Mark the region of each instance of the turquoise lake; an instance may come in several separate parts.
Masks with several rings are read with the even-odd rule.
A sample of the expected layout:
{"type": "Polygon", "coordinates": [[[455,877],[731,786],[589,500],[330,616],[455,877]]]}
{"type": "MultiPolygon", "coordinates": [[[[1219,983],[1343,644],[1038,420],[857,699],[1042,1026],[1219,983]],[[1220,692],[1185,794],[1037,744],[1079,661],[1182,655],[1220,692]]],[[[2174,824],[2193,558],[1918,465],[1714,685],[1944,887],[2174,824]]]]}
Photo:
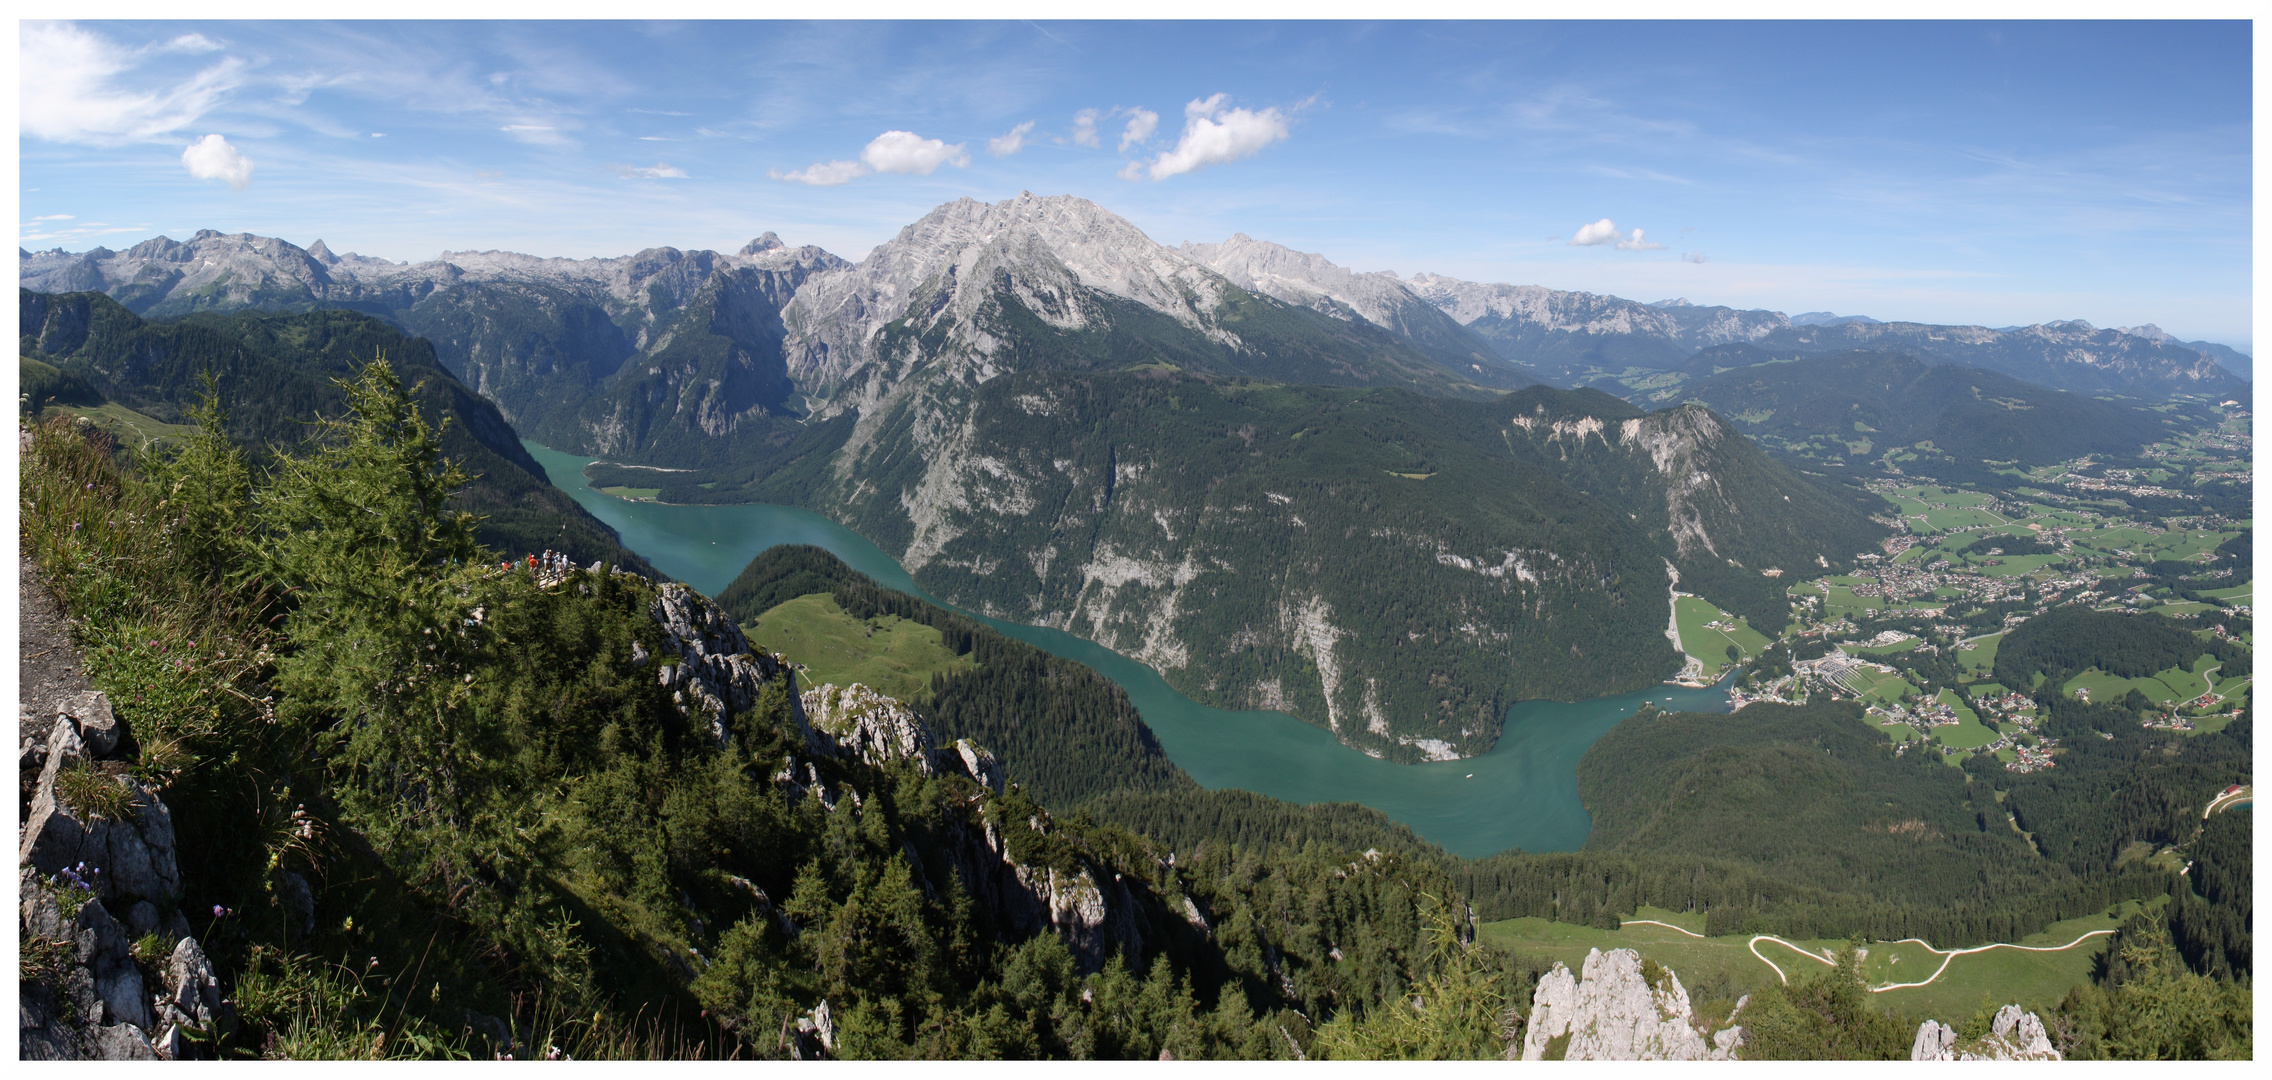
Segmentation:
{"type": "MultiPolygon", "coordinates": [[[[1406,765],[1377,760],[1340,744],[1327,731],[1277,712],[1222,710],[1195,702],[1169,686],[1157,671],[1070,633],[979,617],[998,630],[1044,650],[1089,665],[1122,686],[1171,759],[1206,788],[1241,788],[1297,803],[1348,801],[1371,806],[1453,853],[1474,858],[1514,848],[1537,852],[1576,850],[1591,829],[1575,785],[1574,767],[1590,745],[1647,701],[1673,711],[1726,712],[1725,686],[1697,689],[1670,686],[1574,703],[1521,702],[1508,709],[1500,742],[1488,755],[1461,761],[1406,765]]],[[[556,484],[620,533],[623,542],[663,572],[711,596],[719,594],[756,554],[774,545],[803,543],[823,547],[881,584],[945,604],[918,587],[893,559],[861,536],[811,511],[774,505],[684,506],[622,500],[592,490],[582,474],[590,460],[523,442],[556,484]]]]}

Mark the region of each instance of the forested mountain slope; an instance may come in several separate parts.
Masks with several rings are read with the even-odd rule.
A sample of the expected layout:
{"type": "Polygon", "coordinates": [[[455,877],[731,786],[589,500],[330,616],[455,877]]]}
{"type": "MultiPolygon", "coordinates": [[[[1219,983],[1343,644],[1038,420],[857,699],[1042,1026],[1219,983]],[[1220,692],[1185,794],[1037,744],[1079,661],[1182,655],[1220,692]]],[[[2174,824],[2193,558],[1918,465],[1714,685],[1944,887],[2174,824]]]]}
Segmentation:
{"type": "Polygon", "coordinates": [[[201,392],[200,376],[211,373],[220,404],[230,417],[229,436],[258,460],[303,442],[316,418],[339,416],[345,400],[336,382],[382,353],[419,387],[420,403],[439,420],[448,419],[443,448],[476,476],[454,505],[486,517],[478,531],[483,543],[516,555],[554,549],[576,559],[647,569],[646,560],[622,547],[615,533],[551,484],[494,406],[439,367],[430,342],[408,336],[369,315],[326,310],[298,315],[200,314],[172,323],[153,323],[97,292],[51,296],[20,289],[20,352],[164,422],[181,423],[201,392]]]}
{"type": "Polygon", "coordinates": [[[1937,450],[1960,463],[2005,462],[2031,467],[2086,456],[2135,456],[2142,447],[2168,437],[2179,421],[2163,413],[2032,384],[1994,371],[1951,364],[1932,365],[1907,354],[1860,350],[1826,355],[1776,353],[1751,346],[1723,346],[1701,352],[1683,368],[1695,372],[1695,380],[1637,397],[1662,401],[1701,400],[1767,446],[1869,460],[1890,448],[1930,441],[1937,450]]]}
{"type": "Polygon", "coordinates": [[[1689,590],[1779,627],[1788,605],[1769,570],[1842,565],[1877,540],[1877,526],[1764,456],[1702,408],[1646,414],[1604,395],[1534,388],[1488,403],[1424,397],[1400,391],[1291,386],[1153,370],[1091,374],[1043,371],[1001,375],[975,387],[942,380],[931,405],[912,402],[860,418],[843,450],[813,449],[826,466],[790,464],[736,492],[732,478],[701,472],[666,477],[661,497],[675,502],[753,497],[821,506],[886,549],[935,594],[989,615],[1070,630],[1157,666],[1186,694],[1231,707],[1284,709],[1332,730],[1350,746],[1403,759],[1480,753],[1495,743],[1504,708],[1519,698],[1580,698],[1651,684],[1679,668],[1666,636],[1672,567],[1689,590]],[[812,486],[783,491],[783,476],[812,486]]]}

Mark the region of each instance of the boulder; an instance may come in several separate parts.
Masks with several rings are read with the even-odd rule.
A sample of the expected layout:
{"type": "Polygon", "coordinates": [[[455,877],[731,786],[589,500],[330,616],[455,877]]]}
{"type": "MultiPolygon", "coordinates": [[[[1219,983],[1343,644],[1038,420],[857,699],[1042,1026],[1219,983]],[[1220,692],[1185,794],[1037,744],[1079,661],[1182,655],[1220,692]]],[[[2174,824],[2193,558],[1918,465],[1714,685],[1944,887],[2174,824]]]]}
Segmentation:
{"type": "Polygon", "coordinates": [[[1708,1038],[1695,1022],[1687,992],[1673,972],[1662,968],[1653,986],[1636,952],[1618,948],[1607,953],[1590,949],[1578,978],[1559,962],[1538,984],[1523,1042],[1523,1060],[1542,1060],[1551,1042],[1565,1039],[1564,1060],[1729,1060],[1741,1042],[1740,1032],[1723,1031],[1708,1038]]]}
{"type": "Polygon", "coordinates": [[[60,704],[59,718],[74,723],[91,756],[107,757],[119,746],[121,730],[107,695],[98,689],[73,694],[60,704]]]}
{"type": "Polygon", "coordinates": [[[101,893],[105,898],[134,897],[170,904],[180,893],[180,877],[170,810],[150,789],[129,778],[119,778],[132,791],[132,819],[118,822],[98,815],[83,815],[67,804],[55,788],[53,773],[66,753],[51,753],[48,770],[35,794],[19,848],[19,861],[49,875],[81,864],[101,870],[101,893]]]}
{"type": "Polygon", "coordinates": [[[236,1029],[237,1018],[234,1007],[223,998],[216,974],[208,958],[194,937],[183,937],[177,944],[168,962],[164,1011],[172,1028],[191,1027],[217,1034],[225,1034],[236,1029]]]}

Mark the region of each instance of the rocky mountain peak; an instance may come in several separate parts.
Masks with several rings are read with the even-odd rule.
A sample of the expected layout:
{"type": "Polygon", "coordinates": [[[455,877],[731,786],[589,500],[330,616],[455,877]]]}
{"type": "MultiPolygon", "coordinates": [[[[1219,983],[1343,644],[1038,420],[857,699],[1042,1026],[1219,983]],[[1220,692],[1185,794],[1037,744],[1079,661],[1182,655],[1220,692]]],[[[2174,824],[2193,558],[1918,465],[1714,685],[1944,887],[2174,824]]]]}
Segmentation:
{"type": "Polygon", "coordinates": [[[739,256],[748,257],[783,248],[785,245],[775,232],[767,231],[751,241],[737,252],[739,256]]]}

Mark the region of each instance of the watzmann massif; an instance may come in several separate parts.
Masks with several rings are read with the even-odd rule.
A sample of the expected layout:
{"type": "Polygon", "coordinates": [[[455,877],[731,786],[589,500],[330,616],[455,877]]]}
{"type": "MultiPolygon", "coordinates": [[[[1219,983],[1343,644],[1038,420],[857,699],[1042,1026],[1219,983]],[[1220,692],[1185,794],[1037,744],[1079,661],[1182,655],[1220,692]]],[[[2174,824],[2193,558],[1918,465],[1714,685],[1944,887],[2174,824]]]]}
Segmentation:
{"type": "MultiPolygon", "coordinates": [[[[323,308],[367,312],[431,342],[437,363],[496,407],[522,436],[615,463],[686,470],[638,475],[667,502],[786,502],[827,512],[890,551],[929,590],[975,611],[1070,630],[1156,666],[1182,691],[1209,703],[1290,711],[1368,753],[1404,760],[1474,755],[1493,746],[1506,705],[1523,698],[1578,698],[1648,686],[1679,669],[1670,605],[1675,585],[1765,625],[1787,610],[1779,574],[1842,568],[1877,536],[1871,499],[1801,475],[1763,455],[1726,415],[1691,403],[1646,413],[1606,393],[1550,389],[1574,381],[1623,393],[1610,376],[1681,360],[1697,345],[1835,337],[1772,313],[1636,304],[1614,298],[1348,270],[1250,237],[1167,248],[1093,202],[1024,195],[992,206],[966,199],[942,206],[857,263],[766,235],[732,254],[655,249],[616,259],[571,260],[479,251],[409,266],[240,234],[152,240],[123,252],[25,254],[22,284],[41,293],[102,292],[142,317],[323,308]]],[[[1892,326],[1870,341],[1961,338],[1974,362],[2043,369],[2042,341],[2063,340],[2055,367],[2077,383],[2166,386],[2236,382],[2198,352],[2143,338],[2046,326],[2010,332],[1892,326]]]]}

